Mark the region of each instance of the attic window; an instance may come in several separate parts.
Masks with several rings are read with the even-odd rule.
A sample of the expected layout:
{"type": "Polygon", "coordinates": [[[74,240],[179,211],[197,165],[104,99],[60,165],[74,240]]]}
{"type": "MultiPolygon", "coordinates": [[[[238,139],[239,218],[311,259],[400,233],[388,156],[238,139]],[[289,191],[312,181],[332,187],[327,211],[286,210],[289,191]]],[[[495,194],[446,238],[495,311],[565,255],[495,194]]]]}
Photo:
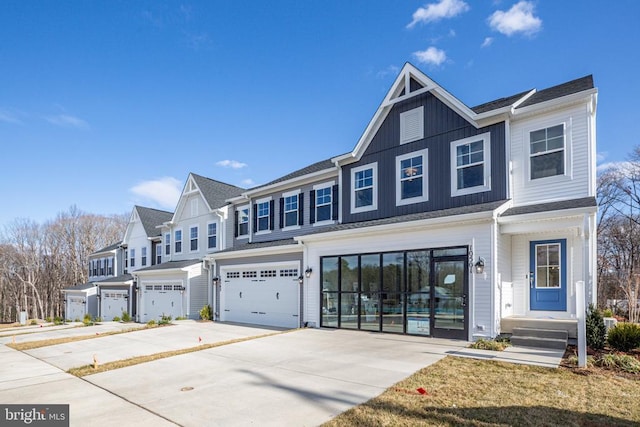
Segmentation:
{"type": "Polygon", "coordinates": [[[404,112],[400,114],[400,144],[404,144],[425,138],[424,137],[424,108],[423,106],[404,112]]]}

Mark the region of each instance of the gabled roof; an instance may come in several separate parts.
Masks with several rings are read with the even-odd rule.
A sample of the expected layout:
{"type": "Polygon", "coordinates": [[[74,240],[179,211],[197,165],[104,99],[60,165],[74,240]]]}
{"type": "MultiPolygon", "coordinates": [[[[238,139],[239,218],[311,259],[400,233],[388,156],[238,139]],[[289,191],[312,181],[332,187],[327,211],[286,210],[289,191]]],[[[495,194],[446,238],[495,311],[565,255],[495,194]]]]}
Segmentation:
{"type": "Polygon", "coordinates": [[[229,184],[191,173],[190,175],[193,179],[208,205],[211,210],[222,207],[227,204],[227,199],[240,195],[246,189],[229,184]]]}
{"type": "Polygon", "coordinates": [[[170,221],[173,215],[172,212],[165,211],[139,206],[135,206],[134,209],[137,210],[138,216],[145,231],[147,237],[161,236],[161,231],[156,227],[167,221],[170,221]]]}
{"type": "Polygon", "coordinates": [[[595,92],[591,75],[549,88],[538,91],[534,89],[498,99],[470,108],[456,98],[410,63],[406,63],[402,69],[354,148],[351,152],[344,155],[333,157],[334,162],[348,162],[360,159],[394,105],[418,95],[429,92],[471,124],[477,128],[503,120],[510,115],[517,114],[523,108],[566,96],[588,91],[595,92]]]}

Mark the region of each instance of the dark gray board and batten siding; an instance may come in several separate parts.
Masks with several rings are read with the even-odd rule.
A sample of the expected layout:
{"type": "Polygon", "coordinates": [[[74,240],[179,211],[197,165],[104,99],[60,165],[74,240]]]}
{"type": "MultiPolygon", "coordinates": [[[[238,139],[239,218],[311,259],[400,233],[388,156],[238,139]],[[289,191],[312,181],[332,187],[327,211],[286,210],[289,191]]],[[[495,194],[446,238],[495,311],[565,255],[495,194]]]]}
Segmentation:
{"type": "Polygon", "coordinates": [[[462,117],[430,93],[425,93],[395,105],[389,113],[360,160],[343,168],[342,205],[343,223],[371,220],[415,213],[440,210],[507,199],[507,182],[505,136],[505,126],[504,122],[477,129],[462,117]],[[491,190],[462,196],[451,197],[451,176],[450,143],[462,139],[488,132],[491,136],[491,190]],[[396,207],[396,157],[405,154],[425,149],[428,148],[428,201],[396,207]],[[355,167],[377,162],[378,180],[378,205],[376,210],[351,214],[351,170],[355,167]],[[411,110],[424,105],[424,139],[400,145],[400,113],[411,110]]]}

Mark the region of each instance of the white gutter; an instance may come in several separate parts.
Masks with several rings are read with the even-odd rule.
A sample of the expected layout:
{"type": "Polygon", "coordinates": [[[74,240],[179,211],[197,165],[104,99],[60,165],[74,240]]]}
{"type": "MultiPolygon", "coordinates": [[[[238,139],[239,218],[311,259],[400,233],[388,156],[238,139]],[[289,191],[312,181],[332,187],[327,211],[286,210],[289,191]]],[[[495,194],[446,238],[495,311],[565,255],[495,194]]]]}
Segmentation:
{"type": "Polygon", "coordinates": [[[253,248],[234,251],[214,253],[205,256],[204,259],[210,261],[214,261],[226,259],[230,259],[247,256],[258,256],[291,253],[301,252],[303,248],[299,242],[289,245],[274,246],[261,248],[253,248]]]}

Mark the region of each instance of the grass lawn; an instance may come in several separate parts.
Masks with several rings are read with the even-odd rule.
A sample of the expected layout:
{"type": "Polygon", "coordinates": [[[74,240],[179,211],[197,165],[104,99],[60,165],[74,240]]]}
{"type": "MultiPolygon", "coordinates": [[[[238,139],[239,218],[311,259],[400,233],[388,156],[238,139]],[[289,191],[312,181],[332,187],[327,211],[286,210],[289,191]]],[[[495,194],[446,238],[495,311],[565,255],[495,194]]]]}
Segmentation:
{"type": "Polygon", "coordinates": [[[611,372],[563,368],[553,369],[448,356],[435,364],[421,370],[387,390],[381,395],[338,416],[323,426],[415,426],[419,425],[454,426],[496,426],[500,425],[531,426],[640,426],[640,376],[620,376],[611,372]],[[419,393],[417,389],[423,389],[424,394],[419,393]]]}

